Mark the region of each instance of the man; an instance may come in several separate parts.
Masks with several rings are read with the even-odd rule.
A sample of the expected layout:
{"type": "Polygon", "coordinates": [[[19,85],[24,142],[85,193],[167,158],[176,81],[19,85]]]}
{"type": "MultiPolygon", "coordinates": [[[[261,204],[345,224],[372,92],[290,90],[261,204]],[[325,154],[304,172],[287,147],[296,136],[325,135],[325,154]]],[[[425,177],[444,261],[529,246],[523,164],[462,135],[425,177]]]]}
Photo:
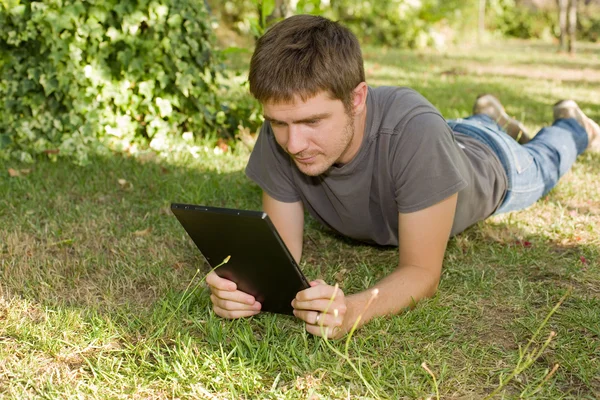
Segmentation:
{"type": "MultiPolygon", "coordinates": [[[[491,95],[480,96],[476,101],[473,116],[464,120],[446,121],[428,101],[411,89],[392,87],[370,88],[365,82],[361,51],[356,37],[340,24],[315,16],[300,15],[278,22],[258,42],[250,64],[250,91],[263,105],[265,121],[246,169],[247,175],[263,189],[263,206],[297,262],[302,257],[304,210],[325,225],[346,236],[378,245],[397,245],[399,249],[398,267],[374,286],[379,294],[375,298],[372,289],[351,295],[321,280],[310,282],[311,287],[298,293],[292,304],[296,316],[306,322],[306,330],[312,334],[338,337],[349,331],[362,312],[361,325],[376,316],[395,314],[436,292],[448,238],[491,215],[526,208],[548,192],[591,142],[600,141],[600,127],[583,114],[575,102],[568,100],[554,106],[555,122],[530,140],[520,123],[508,117],[499,101],[491,95]]],[[[228,319],[259,314],[261,306],[253,297],[238,290],[233,282],[220,278],[213,272],[207,276],[215,314],[228,319]]]]}

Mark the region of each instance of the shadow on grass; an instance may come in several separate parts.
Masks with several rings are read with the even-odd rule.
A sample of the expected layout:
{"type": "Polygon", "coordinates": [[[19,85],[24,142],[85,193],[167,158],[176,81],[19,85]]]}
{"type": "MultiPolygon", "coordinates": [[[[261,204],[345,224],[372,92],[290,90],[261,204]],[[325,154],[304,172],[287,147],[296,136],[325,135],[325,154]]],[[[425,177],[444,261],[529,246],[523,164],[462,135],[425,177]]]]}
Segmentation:
{"type": "MultiPolygon", "coordinates": [[[[568,54],[559,52],[557,43],[552,43],[540,41],[530,41],[524,40],[522,41],[516,40],[514,41],[509,41],[510,45],[525,49],[530,48],[534,49],[543,53],[551,53],[555,52],[568,57],[573,57],[568,54]]],[[[576,54],[581,55],[594,55],[600,58],[600,46],[596,43],[578,42],[576,45],[576,54]]]]}
{"type": "Polygon", "coordinates": [[[458,64],[465,69],[469,64],[480,65],[514,65],[535,68],[537,63],[547,67],[552,67],[568,69],[588,69],[595,70],[599,68],[597,63],[600,58],[600,44],[588,44],[574,55],[562,53],[542,42],[522,41],[508,41],[499,46],[489,45],[484,45],[468,50],[451,48],[445,51],[423,50],[413,51],[409,50],[386,48],[365,48],[363,54],[365,61],[404,68],[408,71],[422,71],[427,66],[433,66],[443,69],[450,65],[458,64]],[[513,58],[506,58],[506,52],[511,54],[513,58]]]}
{"type": "Polygon", "coordinates": [[[137,159],[116,156],[108,158],[96,158],[86,168],[75,168],[67,162],[39,162],[28,176],[2,181],[5,195],[0,199],[3,228],[4,256],[9,255],[9,268],[3,269],[2,284],[12,286],[17,292],[56,301],[102,308],[102,298],[113,304],[123,304],[132,296],[131,301],[145,303],[168,289],[182,286],[174,280],[190,278],[197,267],[207,268],[202,258],[169,210],[169,203],[177,202],[237,208],[256,209],[260,208],[259,191],[247,181],[242,170],[229,170],[224,160],[220,171],[200,166],[179,166],[162,162],[140,163],[137,159]],[[153,287],[153,278],[159,279],[159,287],[153,287]]]}

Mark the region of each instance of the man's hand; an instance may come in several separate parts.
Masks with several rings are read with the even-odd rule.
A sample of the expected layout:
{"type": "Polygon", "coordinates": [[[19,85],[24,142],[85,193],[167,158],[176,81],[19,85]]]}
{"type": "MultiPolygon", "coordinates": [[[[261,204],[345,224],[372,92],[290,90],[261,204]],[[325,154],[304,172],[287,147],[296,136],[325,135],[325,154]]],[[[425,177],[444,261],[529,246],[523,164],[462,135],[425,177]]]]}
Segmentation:
{"type": "Polygon", "coordinates": [[[256,301],[254,297],[237,289],[237,285],[231,281],[220,277],[212,270],[206,277],[206,281],[211,291],[210,298],[213,304],[213,310],[220,317],[232,319],[251,316],[259,313],[261,309],[261,304],[256,301]]]}
{"type": "Polygon", "coordinates": [[[310,288],[300,291],[292,302],[294,309],[294,315],[306,322],[306,330],[313,335],[322,336],[329,338],[338,338],[345,334],[351,327],[344,321],[347,314],[347,302],[343,292],[338,286],[331,286],[320,280],[310,282],[310,288]]]}

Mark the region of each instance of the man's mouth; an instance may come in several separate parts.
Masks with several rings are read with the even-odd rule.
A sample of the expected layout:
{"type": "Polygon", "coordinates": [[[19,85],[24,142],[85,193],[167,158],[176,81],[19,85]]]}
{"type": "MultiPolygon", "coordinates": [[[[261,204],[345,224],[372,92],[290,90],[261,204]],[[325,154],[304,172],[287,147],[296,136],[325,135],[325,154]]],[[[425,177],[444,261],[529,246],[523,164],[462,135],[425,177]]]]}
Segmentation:
{"type": "Polygon", "coordinates": [[[296,161],[300,162],[301,163],[309,163],[313,161],[316,157],[316,155],[312,155],[314,156],[302,157],[294,157],[296,161]]]}

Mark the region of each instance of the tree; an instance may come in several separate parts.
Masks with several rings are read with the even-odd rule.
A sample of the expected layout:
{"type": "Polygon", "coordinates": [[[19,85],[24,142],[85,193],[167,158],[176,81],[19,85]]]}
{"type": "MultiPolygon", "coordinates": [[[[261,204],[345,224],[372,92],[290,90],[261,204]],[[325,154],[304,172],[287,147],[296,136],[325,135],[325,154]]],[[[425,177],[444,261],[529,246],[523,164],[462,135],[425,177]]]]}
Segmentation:
{"type": "Polygon", "coordinates": [[[570,53],[574,53],[575,51],[576,32],[577,20],[577,0],[570,0],[569,17],[569,40],[568,49],[570,53]]]}
{"type": "Polygon", "coordinates": [[[575,51],[576,32],[577,22],[577,0],[558,0],[559,14],[560,38],[560,50],[564,50],[566,46],[568,50],[572,55],[575,51]]]}
{"type": "Polygon", "coordinates": [[[479,0],[479,7],[478,28],[478,39],[481,43],[485,30],[485,24],[486,4],[486,0],[479,0]]]}
{"type": "Polygon", "coordinates": [[[290,4],[290,0],[275,0],[275,7],[270,15],[266,19],[268,25],[277,20],[286,18],[290,17],[293,13],[290,4]]]}
{"type": "Polygon", "coordinates": [[[293,11],[290,5],[290,0],[253,0],[257,11],[258,17],[256,21],[251,20],[251,24],[254,22],[254,27],[253,32],[256,40],[262,35],[268,27],[278,21],[293,15],[293,11]]]}

